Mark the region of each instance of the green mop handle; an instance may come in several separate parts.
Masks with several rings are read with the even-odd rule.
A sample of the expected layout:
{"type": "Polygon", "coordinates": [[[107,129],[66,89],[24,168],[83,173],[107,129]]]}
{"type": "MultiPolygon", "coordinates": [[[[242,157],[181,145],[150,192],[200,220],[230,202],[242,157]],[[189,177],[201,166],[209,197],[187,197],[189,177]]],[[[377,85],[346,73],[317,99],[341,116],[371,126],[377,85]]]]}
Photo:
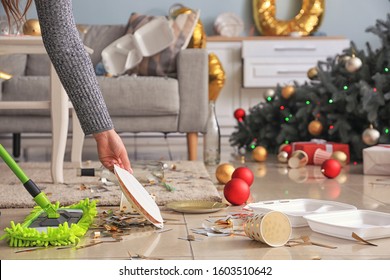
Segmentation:
{"type": "Polygon", "coordinates": [[[0,156],[9,167],[23,184],[26,189],[34,199],[34,200],[47,214],[49,218],[58,218],[59,215],[49,200],[46,196],[38,187],[24,172],[7,151],[0,143],[0,156]]]}

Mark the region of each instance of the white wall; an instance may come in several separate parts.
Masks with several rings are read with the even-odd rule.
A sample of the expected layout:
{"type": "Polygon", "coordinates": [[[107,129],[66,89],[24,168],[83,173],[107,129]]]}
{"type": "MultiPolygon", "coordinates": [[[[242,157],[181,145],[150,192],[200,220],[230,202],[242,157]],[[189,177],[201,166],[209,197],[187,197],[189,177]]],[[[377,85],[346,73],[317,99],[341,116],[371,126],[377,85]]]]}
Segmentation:
{"type": "MultiPolygon", "coordinates": [[[[243,18],[245,25],[245,31],[243,35],[246,35],[253,26],[252,13],[252,0],[151,0],[73,0],[75,18],[78,23],[93,24],[125,24],[131,12],[137,12],[155,15],[164,15],[168,14],[169,7],[176,3],[180,3],[186,6],[199,9],[201,10],[201,19],[206,29],[207,35],[214,35],[213,24],[216,17],[223,12],[232,12],[243,18]]],[[[369,41],[374,48],[381,46],[378,39],[372,34],[365,32],[366,28],[375,24],[377,19],[385,19],[390,10],[390,0],[326,0],[326,9],[325,16],[319,31],[331,36],[344,36],[352,40],[357,44],[359,48],[365,48],[365,43],[369,41]]],[[[277,13],[277,17],[281,19],[287,19],[295,14],[290,11],[296,12],[300,8],[301,0],[276,0],[277,13]]],[[[29,17],[36,17],[36,13],[32,10],[29,14],[29,17]]]]}

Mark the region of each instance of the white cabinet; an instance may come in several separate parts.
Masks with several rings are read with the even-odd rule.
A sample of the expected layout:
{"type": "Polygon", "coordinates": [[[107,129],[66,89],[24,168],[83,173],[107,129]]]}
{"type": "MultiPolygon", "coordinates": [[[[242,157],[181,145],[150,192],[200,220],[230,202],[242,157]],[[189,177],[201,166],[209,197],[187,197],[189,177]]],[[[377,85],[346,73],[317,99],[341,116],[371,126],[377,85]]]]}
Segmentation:
{"type": "Polygon", "coordinates": [[[318,61],[331,57],[342,52],[342,50],[349,47],[349,40],[339,37],[305,37],[301,38],[285,37],[249,37],[229,38],[208,36],[207,50],[217,55],[224,69],[226,78],[225,85],[217,100],[216,109],[222,135],[231,135],[237,123],[233,115],[234,111],[239,108],[246,110],[260,102],[264,101],[263,94],[266,89],[273,88],[278,84],[282,85],[294,82],[303,83],[307,79],[307,71],[316,65],[318,61]]]}
{"type": "Polygon", "coordinates": [[[300,38],[276,39],[266,37],[262,40],[242,41],[243,77],[243,87],[273,87],[277,84],[287,84],[295,81],[302,83],[307,80],[307,71],[311,68],[316,65],[318,61],[325,61],[327,57],[333,56],[349,46],[349,41],[343,38],[333,38],[311,37],[300,38]]]}

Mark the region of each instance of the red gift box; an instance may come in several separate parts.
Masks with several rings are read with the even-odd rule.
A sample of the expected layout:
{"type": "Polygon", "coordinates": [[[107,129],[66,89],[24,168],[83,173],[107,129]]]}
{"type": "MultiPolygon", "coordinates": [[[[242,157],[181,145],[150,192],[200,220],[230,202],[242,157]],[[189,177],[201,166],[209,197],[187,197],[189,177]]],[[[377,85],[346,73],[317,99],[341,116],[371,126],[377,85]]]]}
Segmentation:
{"type": "Polygon", "coordinates": [[[336,151],[340,151],[344,152],[347,156],[347,165],[350,161],[350,158],[349,145],[347,144],[331,142],[327,142],[324,140],[316,139],[311,140],[313,141],[307,142],[296,142],[292,143],[292,149],[293,151],[300,150],[304,151],[308,155],[309,161],[308,159],[308,164],[310,165],[314,164],[313,162],[314,154],[317,149],[321,149],[326,151],[330,153],[332,153],[336,151]]]}

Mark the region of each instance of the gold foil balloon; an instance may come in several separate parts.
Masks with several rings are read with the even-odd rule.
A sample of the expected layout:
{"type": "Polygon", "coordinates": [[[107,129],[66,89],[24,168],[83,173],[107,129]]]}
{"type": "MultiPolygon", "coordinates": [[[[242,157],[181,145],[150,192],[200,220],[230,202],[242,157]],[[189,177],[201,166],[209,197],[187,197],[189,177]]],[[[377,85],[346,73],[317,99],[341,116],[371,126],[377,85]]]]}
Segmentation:
{"type": "Polygon", "coordinates": [[[234,166],[228,163],[223,163],[218,166],[216,170],[216,177],[219,183],[225,184],[229,181],[231,180],[232,173],[234,172],[235,168],[234,166]]]}
{"type": "Polygon", "coordinates": [[[293,33],[298,33],[304,36],[308,35],[316,31],[320,27],[325,9],[325,0],[302,0],[302,5],[298,14],[292,20],[280,20],[276,19],[276,0],[253,0],[253,15],[256,27],[261,34],[268,36],[289,35],[293,33]]]}
{"type": "Polygon", "coordinates": [[[41,36],[41,31],[39,21],[36,19],[28,19],[23,25],[23,33],[24,35],[41,36]]]}
{"type": "MultiPolygon", "coordinates": [[[[196,25],[191,39],[189,43],[188,48],[206,48],[206,42],[207,38],[206,33],[204,29],[204,27],[200,19],[199,19],[196,25]]],[[[188,14],[194,12],[193,10],[180,4],[174,4],[170,9],[170,16],[175,17],[179,15],[180,14],[188,14]]]]}
{"type": "Polygon", "coordinates": [[[209,100],[215,101],[218,97],[220,92],[224,86],[225,82],[225,73],[221,63],[219,59],[216,54],[210,52],[209,57],[209,100]]]}

